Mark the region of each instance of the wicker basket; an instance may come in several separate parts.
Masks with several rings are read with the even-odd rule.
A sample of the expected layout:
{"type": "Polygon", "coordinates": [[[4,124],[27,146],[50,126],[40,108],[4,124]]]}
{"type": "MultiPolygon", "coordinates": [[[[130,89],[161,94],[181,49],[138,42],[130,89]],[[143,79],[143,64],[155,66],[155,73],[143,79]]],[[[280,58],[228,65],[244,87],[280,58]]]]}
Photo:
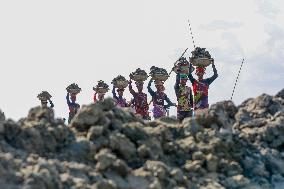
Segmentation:
{"type": "Polygon", "coordinates": [[[72,94],[76,94],[80,93],[81,90],[79,89],[67,88],[67,92],[72,94]]]}
{"type": "Polygon", "coordinates": [[[168,75],[162,74],[155,74],[151,75],[151,76],[153,80],[165,81],[170,77],[168,75]]]}
{"type": "Polygon", "coordinates": [[[98,93],[107,93],[109,89],[107,88],[94,88],[92,89],[98,93]]]}
{"type": "Polygon", "coordinates": [[[146,81],[148,77],[148,75],[138,75],[134,74],[136,75],[131,74],[130,77],[132,79],[135,81],[146,81]]]}
{"type": "Polygon", "coordinates": [[[124,80],[118,80],[114,83],[115,87],[120,88],[126,88],[128,85],[128,81],[124,80]]]}
{"type": "Polygon", "coordinates": [[[212,59],[206,58],[192,58],[194,59],[190,59],[190,60],[193,65],[193,66],[200,67],[205,67],[209,66],[212,62],[212,59]]]}
{"type": "Polygon", "coordinates": [[[38,94],[37,98],[42,101],[46,101],[50,99],[52,97],[47,91],[43,91],[39,94],[38,94]]]}
{"type": "MultiPolygon", "coordinates": [[[[179,73],[188,75],[189,73],[189,67],[187,66],[175,66],[173,69],[174,72],[176,73],[180,72],[179,73]]],[[[192,67],[191,74],[194,70],[194,67],[192,67]]]]}

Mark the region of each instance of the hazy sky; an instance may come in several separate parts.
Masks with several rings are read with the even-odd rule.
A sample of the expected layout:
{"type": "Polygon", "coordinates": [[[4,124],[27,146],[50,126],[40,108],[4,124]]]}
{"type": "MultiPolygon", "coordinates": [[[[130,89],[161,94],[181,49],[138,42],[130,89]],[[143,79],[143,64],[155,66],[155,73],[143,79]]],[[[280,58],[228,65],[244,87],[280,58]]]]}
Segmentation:
{"type": "MultiPolygon", "coordinates": [[[[7,117],[18,118],[25,116],[30,108],[40,103],[36,97],[43,90],[49,91],[55,104],[56,115],[60,117],[67,117],[68,111],[65,98],[67,86],[75,81],[82,89],[82,93],[78,97],[78,103],[83,104],[91,103],[93,95],[92,87],[101,79],[110,84],[111,80],[119,74],[126,76],[139,67],[148,71],[152,65],[160,66],[170,70],[173,63],[188,46],[190,52],[186,54],[188,58],[193,47],[187,22],[189,18],[197,46],[206,47],[214,57],[219,77],[210,87],[209,98],[210,103],[231,98],[230,97],[242,58],[246,59],[234,97],[234,101],[237,105],[247,98],[257,96],[262,93],[275,94],[284,87],[284,0],[240,0],[236,1],[226,0],[207,1],[185,0],[146,0],[140,1],[134,0],[72,1],[51,0],[47,1],[31,0],[19,1],[11,0],[9,1],[0,1],[0,54],[1,72],[0,76],[1,90],[0,107],[7,117]]],[[[167,92],[172,100],[176,100],[173,89],[175,74],[166,82],[167,92]]],[[[212,75],[211,66],[207,71],[206,78],[212,75]]],[[[171,113],[175,114],[175,109],[171,109],[171,113]]],[[[126,92],[128,99],[131,96],[126,92]]]]}

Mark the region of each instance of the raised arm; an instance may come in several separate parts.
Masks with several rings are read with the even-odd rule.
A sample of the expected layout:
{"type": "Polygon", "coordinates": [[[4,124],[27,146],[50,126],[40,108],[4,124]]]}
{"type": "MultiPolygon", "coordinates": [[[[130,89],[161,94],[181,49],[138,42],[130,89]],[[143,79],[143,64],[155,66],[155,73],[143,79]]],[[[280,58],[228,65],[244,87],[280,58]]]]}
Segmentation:
{"type": "Polygon", "coordinates": [[[97,103],[97,96],[96,98],[97,94],[98,93],[95,93],[93,99],[95,104],[96,101],[97,103]]]}
{"type": "Polygon", "coordinates": [[[53,103],[49,98],[50,108],[54,108],[54,104],[53,103]]]}
{"type": "Polygon", "coordinates": [[[171,106],[176,106],[176,104],[172,102],[171,101],[167,96],[165,96],[165,100],[167,103],[168,104],[163,107],[168,108],[171,106]]]}
{"type": "Polygon", "coordinates": [[[133,90],[132,84],[132,80],[130,80],[129,83],[129,91],[133,96],[137,93],[133,90]]]}
{"type": "Polygon", "coordinates": [[[66,98],[68,106],[72,105],[71,104],[69,96],[69,94],[68,92],[66,98]]]}
{"type": "Polygon", "coordinates": [[[180,77],[180,73],[177,73],[176,77],[176,81],[174,87],[175,93],[178,98],[179,95],[179,91],[180,77]]]}
{"type": "Polygon", "coordinates": [[[210,85],[218,76],[217,70],[215,66],[214,62],[213,60],[212,65],[213,71],[214,73],[212,77],[208,78],[205,80],[208,85],[210,85]]]}
{"type": "Polygon", "coordinates": [[[152,90],[151,85],[153,81],[153,79],[151,79],[148,84],[147,88],[149,93],[152,97],[155,96],[155,92],[152,90]]]}
{"type": "Polygon", "coordinates": [[[189,71],[188,77],[191,83],[194,84],[195,79],[193,77],[191,71],[193,68],[193,66],[190,62],[189,71]]]}
{"type": "Polygon", "coordinates": [[[116,96],[115,86],[113,86],[113,90],[112,91],[113,97],[114,99],[118,99],[117,94],[116,96]]]}

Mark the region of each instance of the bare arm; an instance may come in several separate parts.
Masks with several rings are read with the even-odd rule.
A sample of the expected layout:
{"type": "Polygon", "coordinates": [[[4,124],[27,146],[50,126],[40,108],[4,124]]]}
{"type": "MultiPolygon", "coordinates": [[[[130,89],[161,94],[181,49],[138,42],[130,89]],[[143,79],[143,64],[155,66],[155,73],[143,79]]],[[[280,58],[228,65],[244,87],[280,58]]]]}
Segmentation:
{"type": "Polygon", "coordinates": [[[117,95],[116,94],[115,87],[113,85],[113,90],[112,91],[113,97],[114,99],[118,99],[117,95]]]}
{"type": "Polygon", "coordinates": [[[130,80],[129,85],[129,91],[133,96],[137,93],[133,90],[132,84],[132,80],[130,80]]]}
{"type": "Polygon", "coordinates": [[[214,73],[212,77],[208,78],[205,80],[208,85],[210,85],[216,78],[217,80],[218,75],[217,70],[215,66],[214,61],[213,61],[212,65],[213,71],[214,73]]]}
{"type": "Polygon", "coordinates": [[[192,65],[193,66],[190,62],[189,71],[188,77],[191,83],[194,84],[195,79],[193,77],[191,71],[193,69],[192,65]]]}
{"type": "Polygon", "coordinates": [[[72,105],[71,104],[69,96],[69,94],[68,92],[66,98],[68,106],[72,105]]]}
{"type": "Polygon", "coordinates": [[[175,93],[178,98],[179,95],[179,88],[180,80],[180,76],[179,72],[176,76],[176,81],[174,87],[175,93]]]}
{"type": "Polygon", "coordinates": [[[153,81],[153,79],[151,79],[148,84],[147,88],[149,93],[152,97],[155,96],[155,92],[152,90],[151,85],[153,81]]]}
{"type": "Polygon", "coordinates": [[[55,107],[54,106],[53,102],[49,99],[50,107],[51,108],[55,107]]]}
{"type": "Polygon", "coordinates": [[[168,104],[163,107],[168,108],[171,106],[176,106],[176,104],[171,101],[167,96],[165,96],[165,100],[167,103],[168,104]]]}

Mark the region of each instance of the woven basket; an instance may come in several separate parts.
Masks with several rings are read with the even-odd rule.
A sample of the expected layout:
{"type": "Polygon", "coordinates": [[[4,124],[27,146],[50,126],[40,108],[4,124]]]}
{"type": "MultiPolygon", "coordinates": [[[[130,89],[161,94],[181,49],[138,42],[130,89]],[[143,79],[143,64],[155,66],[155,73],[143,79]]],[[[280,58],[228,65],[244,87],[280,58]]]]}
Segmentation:
{"type": "Polygon", "coordinates": [[[131,73],[130,78],[133,79],[135,81],[146,81],[148,77],[148,75],[132,75],[131,73]]]}
{"type": "Polygon", "coordinates": [[[67,92],[72,94],[76,94],[80,93],[80,91],[82,90],[78,89],[67,88],[67,92]]]}
{"type": "Polygon", "coordinates": [[[190,60],[192,61],[190,62],[194,65],[192,66],[201,67],[205,67],[209,66],[212,62],[212,59],[206,58],[194,58],[190,60]]]}
{"type": "Polygon", "coordinates": [[[165,81],[170,77],[168,75],[160,74],[155,74],[151,75],[151,76],[153,80],[165,81]]]}
{"type": "MultiPolygon", "coordinates": [[[[188,75],[189,73],[189,67],[187,66],[175,66],[173,69],[174,72],[176,73],[180,72],[179,73],[188,75]]],[[[192,73],[194,71],[194,67],[191,71],[192,73]]]]}
{"type": "Polygon", "coordinates": [[[118,80],[114,83],[115,87],[120,88],[126,88],[128,85],[128,81],[124,80],[118,80]]]}
{"type": "Polygon", "coordinates": [[[98,93],[107,93],[109,89],[107,88],[92,88],[98,93]]]}

